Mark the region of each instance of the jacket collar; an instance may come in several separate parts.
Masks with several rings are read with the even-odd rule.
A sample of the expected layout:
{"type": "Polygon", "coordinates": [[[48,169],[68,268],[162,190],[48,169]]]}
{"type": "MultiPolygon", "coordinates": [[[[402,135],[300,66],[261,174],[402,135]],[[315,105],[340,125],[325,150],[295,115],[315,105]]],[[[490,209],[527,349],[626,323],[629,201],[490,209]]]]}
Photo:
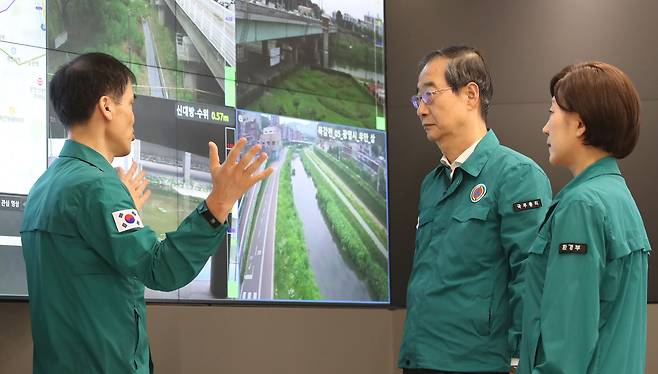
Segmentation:
{"type": "Polygon", "coordinates": [[[70,139],[65,141],[65,142],[59,156],[62,157],[76,158],[93,166],[104,172],[107,172],[113,169],[110,163],[97,151],[87,146],[70,139]]]}

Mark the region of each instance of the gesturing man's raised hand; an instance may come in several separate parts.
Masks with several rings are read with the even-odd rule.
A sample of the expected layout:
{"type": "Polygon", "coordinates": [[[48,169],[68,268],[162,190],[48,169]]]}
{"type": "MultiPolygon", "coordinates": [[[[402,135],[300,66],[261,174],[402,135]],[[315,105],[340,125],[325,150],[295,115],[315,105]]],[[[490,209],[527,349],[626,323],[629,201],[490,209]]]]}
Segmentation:
{"type": "Polygon", "coordinates": [[[262,146],[258,145],[253,146],[239,159],[240,154],[247,142],[246,138],[241,138],[229,153],[224,163],[220,163],[217,145],[213,142],[209,142],[210,169],[213,187],[211,192],[206,201],[209,211],[221,222],[225,222],[231,209],[237,200],[251,187],[271,174],[273,170],[270,166],[266,170],[258,171],[267,158],[267,154],[263,152],[259,154],[262,146]]]}

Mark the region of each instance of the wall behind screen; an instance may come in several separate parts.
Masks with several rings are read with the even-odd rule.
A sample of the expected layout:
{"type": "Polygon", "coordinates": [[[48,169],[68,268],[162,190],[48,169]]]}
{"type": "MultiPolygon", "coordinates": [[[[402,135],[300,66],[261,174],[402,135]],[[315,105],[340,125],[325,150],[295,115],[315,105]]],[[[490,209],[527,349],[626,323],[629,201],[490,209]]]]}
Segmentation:
{"type": "MultiPolygon", "coordinates": [[[[576,2],[560,0],[550,2],[509,0],[493,2],[481,1],[467,2],[455,1],[417,0],[412,7],[401,1],[386,2],[386,11],[389,16],[386,26],[387,52],[389,145],[391,173],[390,200],[392,299],[394,305],[405,305],[407,279],[411,268],[419,186],[423,176],[439,162],[440,154],[436,147],[428,142],[407,97],[415,93],[418,60],[428,51],[453,44],[475,45],[485,53],[494,82],[494,97],[488,120],[489,127],[494,129],[501,142],[535,159],[549,176],[555,194],[571,179],[567,171],[548,165],[545,137],[540,131],[547,119],[550,100],[548,84],[552,76],[564,66],[578,61],[596,59],[616,65],[628,74],[635,84],[641,97],[641,138],[634,152],[619,164],[640,210],[653,247],[658,246],[658,201],[655,197],[655,185],[658,181],[658,148],[654,145],[658,138],[658,52],[655,41],[658,30],[658,4],[648,0],[608,0],[604,1],[586,0],[576,2]]],[[[658,257],[650,256],[649,302],[658,302],[658,257]]]]}

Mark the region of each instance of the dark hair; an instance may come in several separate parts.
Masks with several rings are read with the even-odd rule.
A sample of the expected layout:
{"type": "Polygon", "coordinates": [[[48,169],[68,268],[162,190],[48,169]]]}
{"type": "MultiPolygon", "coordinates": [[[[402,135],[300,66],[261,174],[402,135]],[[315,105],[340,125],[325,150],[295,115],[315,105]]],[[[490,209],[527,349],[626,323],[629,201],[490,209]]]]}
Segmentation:
{"type": "Polygon", "coordinates": [[[99,98],[105,95],[110,96],[115,102],[119,102],[128,84],[136,82],[135,76],[125,65],[115,58],[109,55],[101,53],[87,53],[79,56],[59,68],[51,80],[49,87],[49,96],[55,112],[60,120],[67,128],[75,124],[88,121],[99,98]]]}
{"type": "Polygon", "coordinates": [[[579,114],[586,128],[584,136],[584,144],[597,147],[620,159],[629,155],[635,147],[639,137],[639,96],[631,80],[617,67],[598,61],[591,61],[570,65],[564,68],[551,79],[550,86],[550,92],[559,107],[568,112],[573,112],[579,114]]]}
{"type": "Polygon", "coordinates": [[[480,95],[480,110],[482,118],[486,120],[487,115],[493,95],[493,88],[492,81],[483,56],[481,52],[474,47],[464,46],[452,46],[436,50],[429,53],[420,60],[419,68],[422,69],[435,58],[443,57],[449,60],[445,70],[445,78],[447,83],[455,93],[461,88],[472,82],[478,84],[480,95]]]}

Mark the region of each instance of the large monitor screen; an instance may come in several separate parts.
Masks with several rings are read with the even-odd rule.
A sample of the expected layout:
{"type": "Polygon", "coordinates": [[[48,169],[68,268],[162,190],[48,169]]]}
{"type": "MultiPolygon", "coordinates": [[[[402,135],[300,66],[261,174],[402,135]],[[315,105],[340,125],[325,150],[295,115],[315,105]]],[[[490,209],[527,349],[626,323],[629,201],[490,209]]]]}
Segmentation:
{"type": "Polygon", "coordinates": [[[100,50],[121,60],[136,74],[135,136],[130,155],[114,159],[113,166],[129,167],[133,160],[146,172],[152,194],[141,213],[145,224],[162,236],[173,230],[211,190],[207,141],[217,142],[222,160],[239,137],[246,137],[250,145],[261,144],[269,155],[268,166],[275,168],[271,177],[255,186],[235,205],[228,237],[193,282],[174,292],[145,291],[150,300],[215,302],[219,300],[335,302],[342,303],[389,303],[387,164],[385,103],[383,0],[346,1],[276,0],[237,1],[205,0],[112,1],[96,0],[0,1],[0,74],[3,78],[0,107],[0,297],[28,297],[19,230],[24,205],[31,186],[58,155],[68,134],[48,105],[48,83],[59,67],[83,53],[100,50]]]}

